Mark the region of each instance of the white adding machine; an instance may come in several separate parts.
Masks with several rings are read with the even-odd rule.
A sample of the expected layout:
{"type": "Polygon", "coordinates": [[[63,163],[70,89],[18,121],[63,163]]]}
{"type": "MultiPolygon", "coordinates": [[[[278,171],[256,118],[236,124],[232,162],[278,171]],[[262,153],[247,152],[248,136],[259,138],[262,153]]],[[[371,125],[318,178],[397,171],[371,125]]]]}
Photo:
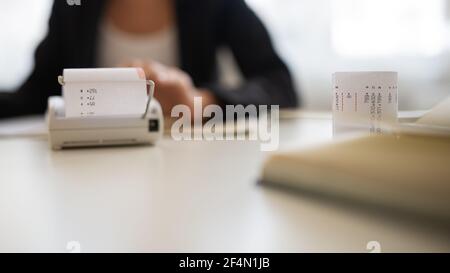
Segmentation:
{"type": "Polygon", "coordinates": [[[58,81],[63,87],[63,97],[50,97],[48,101],[48,108],[46,117],[49,133],[49,143],[51,148],[57,150],[65,148],[126,145],[147,144],[153,144],[163,136],[163,114],[160,104],[153,97],[155,83],[146,80],[142,71],[138,70],[138,77],[134,79],[135,68],[124,69],[76,69],[64,70],[64,76],[59,76],[58,81]],[[146,98],[138,103],[143,106],[140,114],[136,114],[136,107],[134,107],[135,114],[126,112],[133,106],[134,101],[125,101],[129,98],[136,99],[143,99],[138,96],[133,97],[134,90],[142,93],[142,85],[147,90],[148,85],[148,92],[144,91],[146,98]],[[109,109],[113,109],[114,115],[103,115],[101,106],[108,105],[109,109]],[[72,99],[70,106],[67,100],[70,96],[69,92],[74,94],[73,90],[79,93],[74,104],[72,99]],[[68,78],[70,78],[71,89],[65,88],[68,83],[68,78]],[[124,97],[124,88],[127,93],[124,97]],[[113,105],[114,101],[119,105],[113,105]],[[78,112],[78,116],[73,114],[78,112]],[[75,104],[77,108],[73,109],[75,104]]]}

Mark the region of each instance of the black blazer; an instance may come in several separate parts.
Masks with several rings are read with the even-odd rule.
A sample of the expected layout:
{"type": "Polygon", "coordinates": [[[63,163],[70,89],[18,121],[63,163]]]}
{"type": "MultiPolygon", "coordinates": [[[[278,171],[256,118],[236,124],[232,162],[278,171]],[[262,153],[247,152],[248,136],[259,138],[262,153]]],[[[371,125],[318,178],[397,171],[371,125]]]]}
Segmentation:
{"type": "MultiPolygon", "coordinates": [[[[297,98],[288,69],[275,52],[266,29],[258,18],[243,0],[176,0],[176,15],[179,43],[180,68],[189,74],[197,87],[208,88],[225,104],[281,105],[279,107],[294,107],[298,105],[297,98]],[[245,79],[245,83],[236,90],[229,90],[217,83],[217,69],[216,50],[223,45],[230,48],[245,79]]],[[[49,32],[35,52],[35,67],[28,79],[15,93],[0,93],[0,117],[41,113],[45,111],[48,96],[60,94],[60,87],[57,82],[57,76],[61,74],[64,68],[90,68],[96,66],[98,28],[107,0],[82,1],[80,6],[70,6],[63,0],[56,0],[53,6],[49,23],[49,32]]]]}

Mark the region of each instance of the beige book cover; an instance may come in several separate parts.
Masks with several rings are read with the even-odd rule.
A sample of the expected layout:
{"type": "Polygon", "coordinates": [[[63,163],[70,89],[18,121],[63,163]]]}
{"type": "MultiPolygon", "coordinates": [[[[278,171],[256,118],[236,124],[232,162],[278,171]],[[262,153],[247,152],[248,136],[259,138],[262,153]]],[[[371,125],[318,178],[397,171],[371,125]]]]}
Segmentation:
{"type": "MultiPolygon", "coordinates": [[[[304,191],[334,196],[352,201],[365,202],[369,204],[395,208],[438,218],[450,223],[450,135],[416,134],[401,133],[385,135],[368,135],[332,142],[318,147],[296,151],[273,154],[265,163],[262,171],[261,184],[267,184],[288,186],[304,191]]],[[[438,118],[440,126],[444,125],[442,115],[450,119],[450,105],[446,109],[441,103],[438,108],[438,118]]],[[[431,118],[435,115],[432,110],[427,116],[427,124],[433,125],[431,118]]],[[[450,104],[450,99],[445,102],[450,104]]]]}

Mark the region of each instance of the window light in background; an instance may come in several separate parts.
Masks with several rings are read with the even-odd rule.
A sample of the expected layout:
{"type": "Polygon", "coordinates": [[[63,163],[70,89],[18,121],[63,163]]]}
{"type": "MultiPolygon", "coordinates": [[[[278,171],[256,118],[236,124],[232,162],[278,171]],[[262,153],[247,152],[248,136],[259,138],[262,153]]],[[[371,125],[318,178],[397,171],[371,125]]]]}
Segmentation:
{"type": "Polygon", "coordinates": [[[414,55],[435,56],[443,53],[446,46],[446,11],[446,0],[430,0],[426,1],[420,0],[333,0],[331,4],[331,10],[332,18],[331,22],[332,44],[338,54],[349,57],[365,57],[414,55]]]}
{"type": "Polygon", "coordinates": [[[30,73],[33,66],[33,56],[35,48],[46,33],[48,18],[52,2],[51,0],[1,0],[0,21],[0,90],[8,91],[18,86],[30,73]]]}

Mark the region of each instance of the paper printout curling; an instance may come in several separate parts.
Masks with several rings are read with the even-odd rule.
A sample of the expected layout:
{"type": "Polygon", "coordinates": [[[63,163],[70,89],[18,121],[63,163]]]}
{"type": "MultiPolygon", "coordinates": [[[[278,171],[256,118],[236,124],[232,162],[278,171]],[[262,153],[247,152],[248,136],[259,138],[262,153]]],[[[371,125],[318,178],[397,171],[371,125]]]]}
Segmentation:
{"type": "Polygon", "coordinates": [[[81,117],[104,116],[119,115],[124,116],[141,115],[144,113],[147,100],[147,91],[145,73],[139,68],[102,68],[98,69],[65,69],[63,73],[64,86],[62,87],[65,104],[65,113],[66,117],[81,117]]]}

